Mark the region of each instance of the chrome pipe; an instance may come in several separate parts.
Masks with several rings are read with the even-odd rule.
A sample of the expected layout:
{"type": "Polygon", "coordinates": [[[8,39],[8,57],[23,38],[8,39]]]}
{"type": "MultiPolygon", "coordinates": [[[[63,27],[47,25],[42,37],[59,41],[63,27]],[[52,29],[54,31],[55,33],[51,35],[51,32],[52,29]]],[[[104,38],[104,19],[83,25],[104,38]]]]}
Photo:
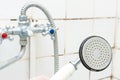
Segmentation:
{"type": "Polygon", "coordinates": [[[18,55],[12,58],[2,62],[0,62],[0,69],[2,69],[16,62],[21,59],[24,55],[25,54],[26,46],[21,46],[21,49],[18,55]]]}

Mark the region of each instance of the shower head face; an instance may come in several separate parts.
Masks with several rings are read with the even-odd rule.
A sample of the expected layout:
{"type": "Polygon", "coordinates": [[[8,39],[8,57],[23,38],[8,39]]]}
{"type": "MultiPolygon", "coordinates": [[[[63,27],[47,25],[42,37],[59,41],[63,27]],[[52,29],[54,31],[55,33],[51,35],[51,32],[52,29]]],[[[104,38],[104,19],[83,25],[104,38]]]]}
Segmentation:
{"type": "Polygon", "coordinates": [[[109,65],[111,61],[112,57],[112,51],[111,47],[107,41],[103,38],[98,36],[93,36],[86,38],[82,43],[79,50],[79,56],[81,61],[86,68],[93,71],[101,71],[107,68],[109,65]]]}

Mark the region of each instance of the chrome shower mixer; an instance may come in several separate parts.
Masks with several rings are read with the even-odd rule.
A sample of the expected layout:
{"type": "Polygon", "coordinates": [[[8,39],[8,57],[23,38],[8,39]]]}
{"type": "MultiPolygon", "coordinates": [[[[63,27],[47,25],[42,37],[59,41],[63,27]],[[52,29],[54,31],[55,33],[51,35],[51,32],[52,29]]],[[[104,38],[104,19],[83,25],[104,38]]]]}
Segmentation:
{"type": "Polygon", "coordinates": [[[24,6],[21,10],[21,15],[20,13],[18,25],[17,27],[13,27],[9,26],[11,27],[0,28],[0,44],[2,44],[2,41],[6,39],[8,39],[12,41],[13,40],[15,39],[10,35],[18,35],[20,38],[20,42],[21,48],[20,53],[16,56],[12,58],[2,62],[0,62],[0,69],[2,69],[15,62],[21,59],[25,53],[26,46],[27,42],[27,38],[32,36],[37,33],[41,33],[44,37],[46,35],[50,35],[50,36],[53,41],[54,53],[54,59],[55,59],[54,61],[55,67],[54,71],[56,72],[57,71],[59,66],[58,67],[59,62],[58,64],[59,61],[58,56],[58,48],[57,33],[57,29],[51,16],[45,8],[40,5],[36,3],[32,3],[34,2],[30,3],[29,3],[24,6]],[[30,23],[31,23],[26,14],[27,10],[32,7],[34,7],[38,8],[43,11],[47,18],[49,22],[50,23],[44,24],[36,24],[32,26],[30,23]]]}

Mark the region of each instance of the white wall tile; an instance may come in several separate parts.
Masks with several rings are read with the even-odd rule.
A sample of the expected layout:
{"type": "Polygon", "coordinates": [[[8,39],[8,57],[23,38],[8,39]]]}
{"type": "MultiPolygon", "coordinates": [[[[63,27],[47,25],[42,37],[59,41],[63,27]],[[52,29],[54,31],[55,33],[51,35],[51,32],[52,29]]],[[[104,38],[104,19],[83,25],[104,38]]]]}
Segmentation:
{"type": "Polygon", "coordinates": [[[0,54],[1,52],[0,56],[0,60],[5,60],[10,58],[19,54],[20,47],[19,43],[19,39],[20,38],[16,37],[15,37],[13,42],[12,40],[12,42],[8,40],[4,40],[0,46],[0,54]]]}
{"type": "Polygon", "coordinates": [[[68,55],[64,55],[65,60],[64,63],[66,64],[70,62],[70,61],[74,61],[79,58],[79,55],[77,54],[70,54],[68,55]]]}
{"type": "Polygon", "coordinates": [[[1,74],[0,79],[5,80],[29,80],[29,64],[27,60],[23,61],[19,61],[2,70],[0,70],[0,76],[1,74]]]}
{"type": "Polygon", "coordinates": [[[94,34],[98,36],[100,36],[104,38],[109,42],[112,47],[114,43],[114,37],[115,23],[115,19],[102,19],[100,20],[95,20],[94,27],[94,34]]]}
{"type": "Polygon", "coordinates": [[[66,53],[72,53],[80,51],[79,50],[80,45],[85,38],[87,38],[87,37],[92,35],[92,20],[77,20],[79,21],[69,20],[71,21],[66,21],[66,25],[65,29],[66,27],[65,32],[65,45],[66,43],[65,48],[66,53]]]}
{"type": "Polygon", "coordinates": [[[53,41],[51,40],[49,35],[44,37],[41,35],[37,35],[35,45],[36,43],[36,51],[37,57],[48,56],[53,55],[54,51],[53,53],[53,41]]]}
{"type": "Polygon", "coordinates": [[[11,21],[8,19],[0,19],[0,27],[3,28],[7,26],[13,27],[13,26],[17,27],[18,23],[18,21],[11,21]]]}
{"type": "Polygon", "coordinates": [[[116,5],[116,0],[94,0],[95,2],[94,6],[95,4],[94,8],[95,12],[94,10],[95,17],[114,17],[116,14],[116,7],[117,3],[116,5]]]}
{"type": "Polygon", "coordinates": [[[14,19],[18,18],[20,13],[21,9],[28,0],[19,0],[15,1],[17,0],[13,0],[7,1],[9,0],[4,0],[0,3],[0,7],[1,13],[0,14],[0,18],[5,19],[11,19],[11,18],[13,19],[16,18],[14,19]]]}
{"type": "Polygon", "coordinates": [[[118,24],[116,28],[117,31],[114,33],[116,33],[115,37],[116,35],[116,39],[115,43],[117,48],[120,48],[120,20],[118,20],[118,24]]]}
{"type": "MultiPolygon", "coordinates": [[[[52,15],[53,18],[65,18],[65,0],[34,0],[34,1],[39,3],[44,7],[45,7],[47,11],[48,11],[50,15],[52,15]]],[[[34,7],[33,12],[33,16],[31,17],[36,18],[40,18],[41,19],[46,18],[44,14],[38,9],[35,9],[34,7]]]]}
{"type": "Polygon", "coordinates": [[[93,1],[95,0],[67,0],[67,17],[70,18],[80,18],[93,17],[93,1]]]}
{"type": "Polygon", "coordinates": [[[113,76],[119,78],[120,78],[120,67],[119,69],[120,65],[119,59],[120,57],[120,50],[115,49],[115,53],[113,55],[113,76]]]}
{"type": "Polygon", "coordinates": [[[118,15],[120,18],[120,0],[117,0],[117,9],[118,15]]]}
{"type": "Polygon", "coordinates": [[[61,68],[69,62],[66,63],[65,56],[59,56],[59,70],[61,68]]]}
{"type": "MultiPolygon", "coordinates": [[[[91,78],[90,76],[91,80],[98,80],[103,78],[111,76],[112,62],[105,70],[98,72],[92,72],[91,70],[91,76],[90,74],[91,78]]],[[[103,79],[103,80],[104,80],[105,79],[103,79]]]]}
{"type": "Polygon", "coordinates": [[[53,57],[44,57],[46,58],[41,58],[37,59],[36,66],[37,66],[36,69],[36,76],[45,75],[49,77],[51,77],[54,73],[54,64],[53,57]]]}
{"type": "MultiPolygon", "coordinates": [[[[37,53],[35,53],[37,58],[38,57],[47,56],[53,55],[53,41],[51,40],[50,35],[44,36],[43,37],[41,33],[39,34],[34,35],[34,37],[30,40],[33,41],[34,41],[33,44],[35,46],[34,49],[36,50],[33,50],[37,53]]],[[[40,21],[40,24],[45,24],[46,26],[47,21],[40,21]]],[[[39,22],[38,21],[38,23],[39,23],[39,22]]],[[[31,46],[32,46],[32,45],[31,44],[31,46]]]]}

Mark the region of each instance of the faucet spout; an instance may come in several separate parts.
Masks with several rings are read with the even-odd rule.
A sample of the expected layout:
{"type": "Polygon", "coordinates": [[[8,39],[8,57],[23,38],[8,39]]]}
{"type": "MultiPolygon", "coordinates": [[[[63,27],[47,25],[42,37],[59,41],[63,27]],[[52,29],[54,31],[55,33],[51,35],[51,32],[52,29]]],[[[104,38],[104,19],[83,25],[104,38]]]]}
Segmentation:
{"type": "Polygon", "coordinates": [[[2,62],[0,62],[0,70],[16,62],[21,59],[24,55],[25,54],[26,46],[21,46],[21,48],[20,53],[16,56],[12,58],[2,62]]]}

